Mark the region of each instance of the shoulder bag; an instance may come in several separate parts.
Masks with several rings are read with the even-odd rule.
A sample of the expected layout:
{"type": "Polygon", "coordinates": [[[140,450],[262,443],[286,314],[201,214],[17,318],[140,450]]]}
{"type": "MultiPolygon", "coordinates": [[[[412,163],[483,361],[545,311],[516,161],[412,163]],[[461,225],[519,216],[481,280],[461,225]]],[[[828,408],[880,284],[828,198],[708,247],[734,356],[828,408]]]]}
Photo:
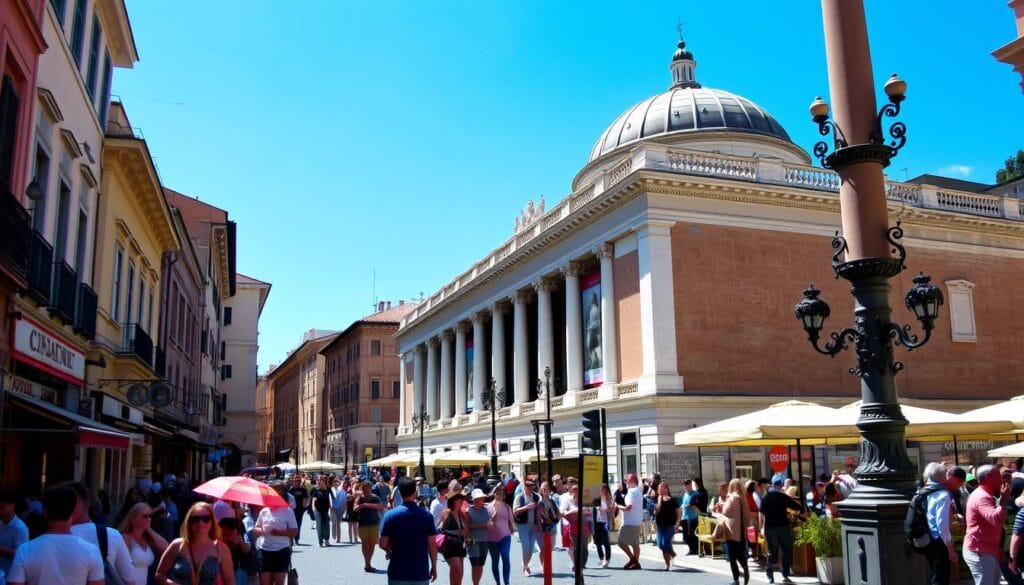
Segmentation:
{"type": "Polygon", "coordinates": [[[103,564],[105,585],[125,585],[121,577],[115,568],[110,563],[108,559],[108,536],[106,527],[96,524],[98,546],[103,564]]]}

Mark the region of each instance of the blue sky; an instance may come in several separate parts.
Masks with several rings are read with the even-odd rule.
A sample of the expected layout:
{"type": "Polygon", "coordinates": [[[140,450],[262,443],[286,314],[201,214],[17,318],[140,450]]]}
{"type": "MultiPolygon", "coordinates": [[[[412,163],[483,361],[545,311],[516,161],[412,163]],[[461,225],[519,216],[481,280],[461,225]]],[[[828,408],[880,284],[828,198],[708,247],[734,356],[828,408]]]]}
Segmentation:
{"type": "MultiPolygon", "coordinates": [[[[698,62],[697,78],[703,85],[735,92],[760,104],[782,123],[796,143],[809,150],[818,137],[806,111],[815,95],[828,96],[820,7],[817,2],[647,3],[577,2],[309,2],[300,4],[259,0],[240,2],[127,0],[141,62],[115,74],[114,93],[123,100],[132,123],[143,131],[166,186],[226,209],[238,224],[238,270],[274,284],[261,321],[259,370],[282,360],[309,327],[341,329],[371,310],[373,300],[409,299],[433,292],[511,235],[514,217],[528,200],[544,194],[550,206],[565,196],[599,134],[626,108],[667,88],[677,18],[684,19],[687,44],[698,62]]],[[[877,88],[891,72],[898,72],[909,84],[902,120],[909,126],[908,143],[888,171],[896,179],[932,172],[990,183],[1003,160],[1024,146],[1024,101],[1016,74],[989,54],[1015,37],[1013,16],[1003,0],[866,2],[877,88]]]]}

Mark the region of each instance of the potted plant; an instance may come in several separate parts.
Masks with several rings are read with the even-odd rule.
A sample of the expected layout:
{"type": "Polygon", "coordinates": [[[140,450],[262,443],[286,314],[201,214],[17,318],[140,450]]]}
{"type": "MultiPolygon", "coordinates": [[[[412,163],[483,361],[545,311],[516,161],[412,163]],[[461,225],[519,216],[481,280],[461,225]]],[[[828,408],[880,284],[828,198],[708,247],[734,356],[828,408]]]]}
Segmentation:
{"type": "Polygon", "coordinates": [[[815,551],[817,574],[820,582],[832,585],[844,585],[844,574],[841,524],[839,520],[811,514],[796,532],[795,543],[799,545],[810,544],[815,551]]]}

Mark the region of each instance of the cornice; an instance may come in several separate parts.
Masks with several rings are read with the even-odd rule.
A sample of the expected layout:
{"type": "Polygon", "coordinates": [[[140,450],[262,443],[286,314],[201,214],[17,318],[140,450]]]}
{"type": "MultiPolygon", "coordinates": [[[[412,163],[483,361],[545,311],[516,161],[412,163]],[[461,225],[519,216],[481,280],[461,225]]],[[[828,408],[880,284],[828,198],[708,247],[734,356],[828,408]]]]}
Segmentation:
{"type": "MultiPolygon", "coordinates": [[[[160,252],[178,250],[179,246],[175,232],[172,219],[150,156],[144,142],[133,138],[124,138],[106,137],[104,141],[104,167],[118,169],[125,178],[134,200],[142,211],[145,227],[155,239],[160,252]]],[[[104,190],[104,194],[109,194],[109,190],[104,190]]]]}

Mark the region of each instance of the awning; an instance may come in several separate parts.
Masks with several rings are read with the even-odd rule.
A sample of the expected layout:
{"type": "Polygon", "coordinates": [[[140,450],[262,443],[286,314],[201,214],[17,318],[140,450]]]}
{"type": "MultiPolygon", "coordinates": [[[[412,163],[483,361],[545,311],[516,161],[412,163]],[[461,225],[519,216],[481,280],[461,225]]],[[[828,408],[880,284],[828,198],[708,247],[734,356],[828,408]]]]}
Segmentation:
{"type": "Polygon", "coordinates": [[[122,433],[103,430],[95,428],[80,426],[78,431],[79,443],[83,446],[127,450],[130,443],[130,436],[122,433]]]}
{"type": "Polygon", "coordinates": [[[40,415],[60,423],[68,424],[73,428],[67,429],[55,429],[39,428],[39,432],[52,431],[73,431],[77,432],[79,442],[82,446],[127,450],[130,442],[130,435],[92,419],[61,408],[53,404],[31,396],[7,392],[7,397],[18,403],[23,407],[40,415]]]}
{"type": "Polygon", "coordinates": [[[168,438],[173,436],[173,433],[167,431],[148,422],[147,422],[142,426],[148,435],[154,436],[168,438]]]}

